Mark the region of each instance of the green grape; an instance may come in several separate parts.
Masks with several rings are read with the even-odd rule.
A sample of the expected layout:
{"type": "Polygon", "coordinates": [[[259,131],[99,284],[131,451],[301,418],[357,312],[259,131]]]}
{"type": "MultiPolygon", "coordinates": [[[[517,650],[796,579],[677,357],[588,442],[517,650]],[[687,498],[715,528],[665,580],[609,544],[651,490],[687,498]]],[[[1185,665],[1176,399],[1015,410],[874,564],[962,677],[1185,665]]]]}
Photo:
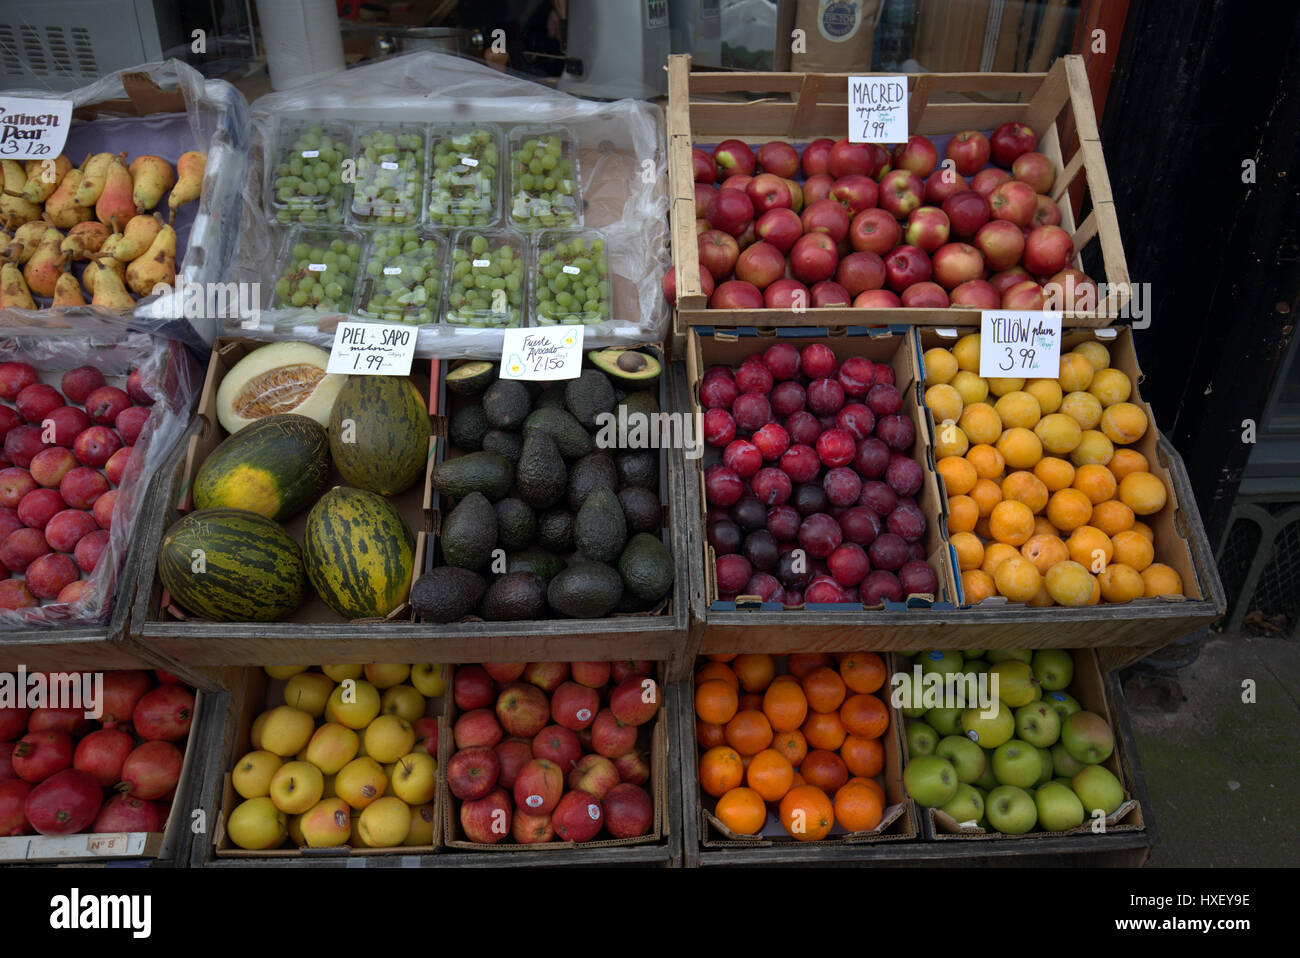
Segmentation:
{"type": "Polygon", "coordinates": [[[604,241],[598,238],[589,239],[581,235],[567,239],[561,234],[557,236],[544,235],[541,239],[534,288],[538,325],[571,324],[595,324],[608,320],[611,311],[607,256],[604,241]]]}
{"type": "Polygon", "coordinates": [[[423,305],[431,301],[436,305],[441,292],[442,252],[440,245],[435,239],[419,243],[417,234],[408,230],[385,230],[376,232],[367,265],[367,272],[374,278],[363,293],[357,312],[364,317],[396,323],[419,324],[433,321],[424,317],[423,305]]]}
{"type": "Polygon", "coordinates": [[[354,221],[373,225],[408,224],[418,222],[425,154],[422,134],[406,131],[393,132],[385,128],[373,128],[358,136],[358,154],[356,162],[356,181],[351,208],[354,221]]]}
{"type": "Polygon", "coordinates": [[[350,303],[357,273],[356,261],[337,251],[340,247],[346,249],[348,245],[336,237],[308,234],[289,247],[287,260],[275,286],[275,304],[312,308],[321,312],[336,311],[350,303]],[[319,244],[307,243],[307,239],[317,239],[319,244]]]}
{"type": "Polygon", "coordinates": [[[446,323],[479,327],[520,326],[523,319],[523,262],[506,240],[475,234],[461,241],[469,247],[459,246],[452,253],[451,281],[443,301],[443,318],[446,323]]]}
{"type": "Polygon", "coordinates": [[[576,225],[578,216],[577,182],[572,172],[572,162],[563,156],[564,144],[560,135],[549,134],[525,140],[514,151],[511,158],[510,214],[515,224],[524,229],[576,225]]]}
{"type": "Polygon", "coordinates": [[[495,135],[489,131],[480,129],[468,131],[454,129],[438,135],[434,148],[428,207],[429,218],[440,226],[486,226],[496,218],[496,190],[499,147],[495,135]]]}
{"type": "Polygon", "coordinates": [[[290,122],[283,125],[280,132],[280,158],[276,165],[272,202],[277,220],[284,223],[342,222],[344,191],[340,167],[343,150],[350,136],[344,124],[331,124],[328,129],[319,125],[304,129],[303,124],[290,122]]]}

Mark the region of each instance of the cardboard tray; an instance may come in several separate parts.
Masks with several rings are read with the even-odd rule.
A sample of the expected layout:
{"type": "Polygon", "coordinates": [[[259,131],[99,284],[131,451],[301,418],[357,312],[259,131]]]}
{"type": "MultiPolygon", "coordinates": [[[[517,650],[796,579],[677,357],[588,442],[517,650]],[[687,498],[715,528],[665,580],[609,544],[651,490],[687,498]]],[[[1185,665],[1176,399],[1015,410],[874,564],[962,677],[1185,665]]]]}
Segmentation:
{"type": "MultiPolygon", "coordinates": [[[[968,309],[900,309],[826,308],[799,311],[707,309],[699,278],[691,148],[733,137],[753,144],[774,138],[802,145],[823,135],[837,140],[844,136],[847,117],[847,74],[691,72],[689,55],[669,56],[668,140],[672,249],[679,293],[674,331],[675,340],[690,326],[753,326],[821,326],[962,323],[968,309]],[[736,102],[735,96],[762,97],[736,102]]],[[[1053,161],[1057,174],[1050,196],[1061,208],[1062,227],[1074,237],[1075,266],[1097,254],[1104,266],[1104,280],[1121,292],[1117,299],[1089,312],[1065,312],[1065,325],[1103,326],[1115,319],[1127,303],[1129,276],[1088,82],[1082,56],[1062,56],[1046,74],[957,73],[909,75],[909,131],[936,138],[940,152],[949,135],[968,129],[990,131],[1006,121],[1023,121],[1039,133],[1038,149],[1053,161]],[[1070,187],[1086,185],[1088,214],[1076,225],[1070,187]],[[1068,160],[1063,156],[1062,130],[1075,132],[1080,145],[1068,160]]]]}

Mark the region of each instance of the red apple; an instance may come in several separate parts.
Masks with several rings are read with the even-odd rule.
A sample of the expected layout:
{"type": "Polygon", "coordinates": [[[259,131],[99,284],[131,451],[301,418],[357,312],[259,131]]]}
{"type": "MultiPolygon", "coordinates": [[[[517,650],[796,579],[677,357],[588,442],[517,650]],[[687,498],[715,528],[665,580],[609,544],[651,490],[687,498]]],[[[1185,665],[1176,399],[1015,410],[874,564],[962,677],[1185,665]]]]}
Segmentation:
{"type": "Polygon", "coordinates": [[[1045,286],[1046,308],[1067,311],[1092,311],[1098,306],[1098,290],[1095,282],[1079,270],[1071,268],[1067,268],[1050,277],[1045,286]]]}
{"type": "Polygon", "coordinates": [[[496,699],[495,708],[496,717],[507,734],[514,737],[531,738],[549,723],[550,707],[545,694],[536,686],[526,681],[507,685],[496,699]]]}
{"type": "Polygon", "coordinates": [[[707,220],[702,217],[696,218],[695,231],[698,236],[709,230],[709,226],[707,220]]]}
{"type": "Polygon", "coordinates": [[[1031,128],[1020,122],[1009,122],[1001,125],[995,130],[990,140],[990,151],[993,162],[1004,169],[1010,169],[1018,157],[1035,149],[1037,145],[1037,136],[1031,128]]]}
{"type": "Polygon", "coordinates": [[[989,140],[980,132],[975,130],[967,130],[958,133],[948,142],[945,152],[946,157],[953,160],[957,172],[965,176],[973,176],[988,164],[991,153],[989,140]]]}
{"type": "Polygon", "coordinates": [[[627,753],[614,759],[614,764],[623,783],[641,785],[649,780],[651,770],[649,764],[644,755],[639,749],[633,749],[627,753]]]}
{"type": "Polygon", "coordinates": [[[867,174],[878,181],[891,169],[891,154],[882,144],[870,144],[871,154],[871,168],[867,174]]]}
{"type": "Polygon", "coordinates": [[[611,664],[606,661],[571,662],[571,677],[573,681],[590,688],[601,689],[609,682],[611,670],[611,664]]]}
{"type": "Polygon", "coordinates": [[[464,711],[491,706],[495,702],[497,695],[494,683],[488,673],[479,665],[465,665],[455,668],[453,683],[454,700],[458,709],[464,711]]]}
{"type": "Polygon", "coordinates": [[[481,665],[496,683],[505,684],[518,681],[521,677],[527,665],[527,662],[486,662],[481,665]]]}
{"type": "Polygon", "coordinates": [[[947,242],[950,231],[950,224],[947,216],[940,208],[929,206],[922,206],[912,211],[908,218],[904,233],[904,242],[930,253],[936,250],[947,242]]]}
{"type": "Polygon", "coordinates": [[[550,815],[532,815],[523,810],[516,808],[513,814],[512,829],[512,836],[517,844],[543,844],[552,841],[555,835],[554,827],[550,815]]]}
{"type": "Polygon", "coordinates": [[[599,800],[582,791],[570,791],[563,796],[551,816],[556,835],[563,840],[580,843],[593,840],[599,833],[604,823],[604,816],[599,800]]]}
{"type": "Polygon", "coordinates": [[[724,189],[709,201],[705,217],[711,227],[737,237],[743,234],[753,220],[755,212],[754,205],[745,191],[724,189]]]}
{"type": "Polygon", "coordinates": [[[598,713],[592,725],[592,746],[596,753],[612,760],[630,751],[635,747],[637,739],[637,727],[619,721],[607,707],[598,713]]]}
{"type": "Polygon", "coordinates": [[[835,281],[827,280],[814,285],[811,290],[812,307],[816,308],[835,307],[846,307],[850,305],[852,297],[844,287],[835,281]]]}
{"type": "Polygon", "coordinates": [[[1032,230],[1026,240],[1023,258],[1024,265],[1031,274],[1038,276],[1050,276],[1064,270],[1074,255],[1073,243],[1069,234],[1059,226],[1041,226],[1032,230]]]}
{"type": "Polygon", "coordinates": [[[869,175],[872,167],[873,156],[869,144],[851,143],[846,137],[836,142],[829,152],[826,171],[835,179],[853,174],[869,175]]]}
{"type": "Polygon", "coordinates": [[[920,135],[911,135],[905,144],[901,144],[895,148],[892,157],[894,169],[908,170],[923,178],[929,175],[936,167],[938,160],[937,150],[927,137],[920,135]]]}
{"type": "Polygon", "coordinates": [[[854,300],[852,305],[856,308],[897,308],[901,306],[901,301],[898,295],[887,289],[869,290],[859,294],[854,300]]]}
{"type": "Polygon", "coordinates": [[[791,209],[797,213],[801,212],[804,206],[804,197],[802,187],[795,181],[791,179],[784,180],[791,193],[792,199],[791,209]]]}
{"type": "MultiPolygon", "coordinates": [[[[498,755],[499,769],[498,784],[512,790],[521,769],[534,758],[530,743],[518,738],[510,738],[502,741],[492,749],[498,755]]],[[[436,755],[436,751],[429,753],[436,755]]]]}
{"type": "Polygon", "coordinates": [[[485,708],[468,711],[458,717],[453,727],[453,737],[456,747],[460,749],[479,747],[492,749],[503,739],[502,728],[493,712],[485,708]]]}
{"type": "Polygon", "coordinates": [[[568,662],[535,662],[529,664],[525,670],[523,677],[525,681],[535,685],[548,695],[552,694],[570,675],[570,668],[568,662]]]}
{"type": "Polygon", "coordinates": [[[932,266],[928,255],[919,248],[907,244],[893,249],[884,259],[886,270],[886,284],[889,289],[899,294],[912,285],[929,280],[932,274],[932,266]]]}
{"type": "Polygon", "coordinates": [[[654,822],[653,803],[647,791],[633,784],[623,783],[610,790],[602,802],[606,828],[614,838],[632,838],[647,834],[654,822]]]}
{"type": "Polygon", "coordinates": [[[876,253],[864,250],[851,253],[840,261],[835,276],[837,282],[853,297],[865,291],[884,288],[886,273],[883,259],[876,253]]]}
{"type": "Polygon", "coordinates": [[[733,189],[741,192],[745,192],[749,182],[754,178],[749,175],[735,174],[723,180],[718,189],[733,189]]]}
{"type": "Polygon", "coordinates": [[[987,198],[991,196],[992,192],[1003,183],[1011,181],[1011,175],[1004,170],[993,168],[987,168],[982,170],[973,177],[971,183],[971,188],[987,198]]]}
{"type": "Polygon", "coordinates": [[[974,237],[973,244],[984,256],[987,267],[994,272],[1007,269],[1019,262],[1024,249],[1025,241],[1024,235],[1015,224],[1005,220],[993,220],[981,227],[974,237]]]}
{"type": "Polygon", "coordinates": [[[578,761],[568,775],[568,784],[570,788],[592,795],[598,799],[603,797],[608,791],[621,781],[616,768],[608,758],[593,753],[585,755],[578,761]]]}
{"type": "Polygon", "coordinates": [[[981,253],[974,247],[964,243],[949,243],[942,246],[935,251],[932,258],[933,279],[946,290],[951,290],[968,281],[980,279],[984,273],[984,259],[981,253]]]}
{"type": "Polygon", "coordinates": [[[757,168],[782,178],[793,178],[798,174],[800,166],[800,158],[796,149],[789,143],[782,141],[772,141],[762,145],[757,152],[757,168]]]}
{"type": "Polygon", "coordinates": [[[820,200],[828,198],[836,180],[827,174],[816,174],[804,181],[803,188],[804,206],[805,208],[820,200]]]}
{"type": "Polygon", "coordinates": [[[511,822],[512,806],[510,797],[503,788],[495,788],[484,795],[464,802],[460,807],[459,818],[463,831],[470,842],[481,844],[495,844],[511,833],[511,822]]]}
{"type": "Polygon", "coordinates": [[[1031,280],[1027,280],[1013,286],[1004,293],[1002,299],[1002,308],[1016,310],[1043,310],[1045,303],[1045,297],[1043,287],[1031,280]]]}
{"type": "MultiPolygon", "coordinates": [[[[790,264],[791,270],[797,278],[806,284],[812,284],[828,279],[834,275],[839,258],[835,240],[825,232],[813,232],[801,236],[795,243],[790,253],[790,264]]],[[[842,210],[835,203],[836,209],[842,210]]]]}
{"type": "Polygon", "coordinates": [[[801,216],[801,220],[805,235],[820,232],[828,234],[836,244],[846,238],[850,224],[850,215],[836,199],[828,198],[817,201],[806,207],[801,216]]]}
{"type": "Polygon", "coordinates": [[[531,745],[532,757],[548,759],[567,772],[579,761],[583,753],[583,747],[578,736],[573,730],[557,724],[545,726],[533,739],[531,745]]]}
{"type": "Polygon", "coordinates": [[[950,305],[947,293],[938,284],[928,281],[915,284],[904,290],[901,296],[901,303],[904,308],[946,308],[950,305]]]}
{"type": "Polygon", "coordinates": [[[952,194],[943,202],[942,209],[949,219],[952,235],[965,239],[972,238],[991,217],[991,211],[988,200],[981,194],[973,190],[965,189],[952,194]]]}
{"type": "Polygon", "coordinates": [[[722,142],[714,150],[713,157],[721,174],[730,175],[738,174],[745,175],[751,175],[755,172],[756,160],[754,154],[747,144],[735,139],[730,139],[722,142]]]}
{"type": "Polygon", "coordinates": [[[791,209],[777,208],[763,213],[756,222],[754,227],[757,237],[773,246],[784,255],[789,252],[794,243],[803,233],[802,222],[798,214],[791,209]]]}
{"type": "Polygon", "coordinates": [[[709,201],[719,192],[718,187],[709,183],[700,183],[696,182],[694,188],[696,219],[704,218],[706,213],[709,201]]]}
{"type": "Polygon", "coordinates": [[[717,229],[709,229],[698,237],[698,245],[700,261],[716,282],[721,282],[731,275],[740,253],[740,248],[734,236],[717,229]]]}
{"type": "Polygon", "coordinates": [[[72,450],[76,458],[82,465],[98,468],[106,464],[113,454],[123,447],[123,443],[116,432],[106,426],[98,425],[89,427],[78,435],[73,444],[72,450]]]}
{"type": "Polygon", "coordinates": [[[1062,217],[1058,205],[1047,196],[1039,195],[1037,199],[1037,208],[1033,220],[1033,226],[1060,225],[1062,217]]]}
{"type": "Polygon", "coordinates": [[[781,208],[792,208],[793,198],[785,180],[771,173],[763,173],[751,180],[746,187],[746,194],[751,202],[754,215],[760,215],[772,209],[781,208]]]}
{"type": "Polygon", "coordinates": [[[600,698],[596,690],[570,681],[562,684],[551,697],[551,717],[555,723],[576,731],[586,728],[593,722],[600,707],[600,698]]]}
{"type": "Polygon", "coordinates": [[[718,167],[713,157],[705,151],[698,148],[692,148],[692,155],[693,177],[696,183],[709,184],[716,182],[718,175],[718,167]]]}
{"type": "Polygon", "coordinates": [[[564,792],[565,786],[564,773],[557,764],[546,759],[533,759],[522,767],[513,787],[514,800],[516,807],[527,810],[530,814],[549,814],[554,810],[564,792]]]}
{"type": "Polygon", "coordinates": [[[992,218],[996,220],[1006,220],[1020,227],[1027,227],[1032,223],[1037,207],[1037,195],[1026,184],[1013,180],[1002,184],[995,189],[989,199],[992,218]]]}
{"type": "Polygon", "coordinates": [[[619,683],[630,676],[635,675],[649,675],[653,668],[653,662],[646,660],[617,660],[611,663],[611,678],[614,683],[619,683]]]}
{"type": "Polygon", "coordinates": [[[949,196],[957,192],[969,189],[969,184],[967,180],[948,167],[942,165],[928,176],[925,181],[924,203],[934,206],[942,206],[949,196]]]}
{"type": "Polygon", "coordinates": [[[824,174],[828,172],[830,151],[834,145],[834,141],[827,138],[819,138],[809,143],[804,149],[801,159],[801,167],[804,177],[808,178],[816,174],[824,174]]]}
{"type": "Polygon", "coordinates": [[[760,309],[764,306],[763,294],[752,283],[736,280],[730,280],[719,285],[707,304],[709,309],[760,309]]]}
{"type": "Polygon", "coordinates": [[[783,253],[772,244],[759,241],[742,251],[735,266],[735,275],[737,279],[751,284],[759,290],[763,290],[784,275],[786,262],[783,253]]]}
{"type": "Polygon", "coordinates": [[[897,220],[891,213],[883,209],[875,208],[866,210],[854,217],[851,223],[848,238],[853,249],[859,251],[867,251],[883,256],[899,244],[901,237],[901,229],[897,220]]]}
{"type": "Polygon", "coordinates": [[[471,748],[457,751],[447,763],[447,778],[448,786],[454,796],[464,801],[481,798],[489,793],[496,785],[499,775],[500,766],[497,754],[489,748],[471,748]]]}
{"type": "Polygon", "coordinates": [[[890,170],[880,182],[878,205],[899,219],[904,219],[915,209],[922,205],[925,190],[924,181],[915,173],[905,170],[890,170]]]}
{"type": "Polygon", "coordinates": [[[1055,179],[1055,171],[1051,160],[1042,153],[1030,151],[1022,154],[1015,159],[1011,167],[1013,178],[1028,185],[1038,194],[1047,194],[1055,179]]]}
{"type": "Polygon", "coordinates": [[[988,281],[981,279],[974,279],[963,283],[952,289],[949,296],[951,306],[963,306],[984,309],[997,309],[1001,304],[1001,297],[988,281]]]}
{"type": "Polygon", "coordinates": [[[1019,283],[1032,278],[1026,269],[1018,264],[995,273],[989,278],[989,282],[1000,299],[1007,290],[1019,283]]]}
{"type": "Polygon", "coordinates": [[[842,205],[851,217],[862,211],[876,206],[878,197],[878,184],[868,176],[850,175],[837,180],[832,188],[830,197],[842,205]]]}
{"type": "Polygon", "coordinates": [[[810,307],[811,295],[807,287],[795,279],[779,279],[764,290],[764,303],[767,308],[793,309],[799,311],[810,307]]]}
{"type": "Polygon", "coordinates": [[[746,228],[744,232],[736,237],[738,247],[742,252],[758,240],[754,230],[754,224],[752,221],[746,228]]]}
{"type": "Polygon", "coordinates": [[[648,722],[657,714],[660,702],[660,690],[655,680],[645,675],[633,675],[625,678],[611,691],[609,699],[609,708],[618,720],[628,724],[639,726],[648,722]]]}

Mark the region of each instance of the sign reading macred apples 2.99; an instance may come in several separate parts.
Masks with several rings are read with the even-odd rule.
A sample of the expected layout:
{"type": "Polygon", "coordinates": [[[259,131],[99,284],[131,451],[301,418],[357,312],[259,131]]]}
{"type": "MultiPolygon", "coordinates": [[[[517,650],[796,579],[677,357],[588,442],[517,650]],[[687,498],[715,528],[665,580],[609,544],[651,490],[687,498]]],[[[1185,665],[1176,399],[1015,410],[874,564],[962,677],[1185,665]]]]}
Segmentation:
{"type": "Polygon", "coordinates": [[[6,97],[0,97],[0,157],[8,159],[55,159],[62,152],[69,128],[73,104],[70,100],[6,97]]]}
{"type": "Polygon", "coordinates": [[[908,81],[905,75],[892,76],[854,76],[849,78],[848,93],[848,141],[855,143],[905,143],[909,137],[908,110],[908,81]]]}

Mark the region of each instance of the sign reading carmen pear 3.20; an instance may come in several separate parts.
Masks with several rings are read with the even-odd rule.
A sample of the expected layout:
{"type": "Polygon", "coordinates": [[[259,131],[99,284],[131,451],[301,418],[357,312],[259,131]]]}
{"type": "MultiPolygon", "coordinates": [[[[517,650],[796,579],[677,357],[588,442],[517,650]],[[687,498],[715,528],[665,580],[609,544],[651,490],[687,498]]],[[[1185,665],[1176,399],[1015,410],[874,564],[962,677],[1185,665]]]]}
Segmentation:
{"type": "Polygon", "coordinates": [[[51,99],[0,97],[0,157],[7,159],[56,159],[62,151],[67,136],[73,105],[72,101],[51,99]]]}

